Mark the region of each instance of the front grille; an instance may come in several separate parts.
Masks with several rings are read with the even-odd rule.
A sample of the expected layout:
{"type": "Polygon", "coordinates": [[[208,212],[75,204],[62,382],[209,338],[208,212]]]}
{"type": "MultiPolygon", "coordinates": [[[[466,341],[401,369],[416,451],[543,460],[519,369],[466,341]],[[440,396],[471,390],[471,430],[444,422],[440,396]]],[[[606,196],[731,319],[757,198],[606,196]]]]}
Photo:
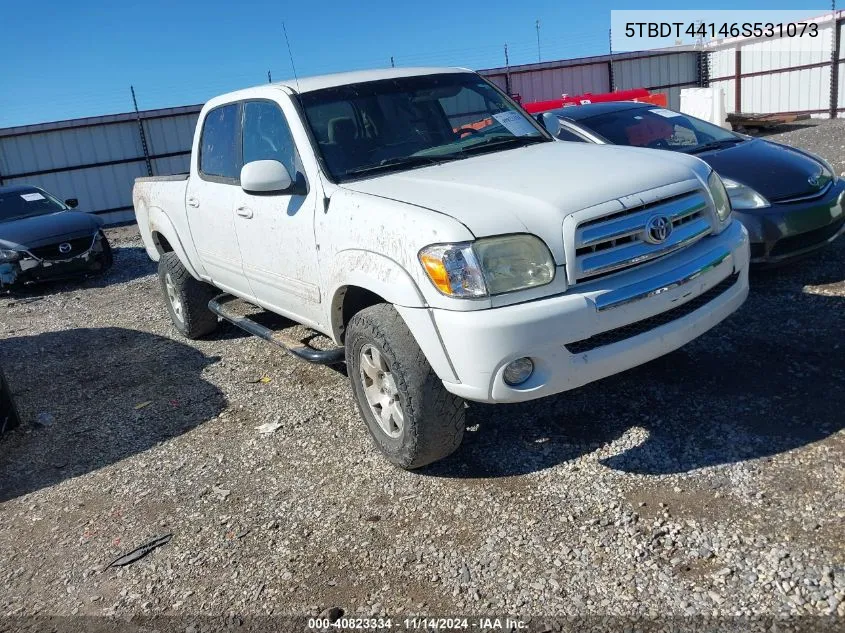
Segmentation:
{"type": "Polygon", "coordinates": [[[576,226],[575,241],[575,281],[595,278],[625,269],[670,253],[691,244],[709,233],[711,229],[707,211],[709,201],[702,191],[694,191],[584,222],[576,226]],[[645,239],[646,227],[650,219],[657,215],[667,217],[671,222],[672,232],[663,243],[653,244],[645,239]]]}
{"type": "Polygon", "coordinates": [[[775,202],[780,204],[784,204],[813,201],[820,198],[827,194],[833,184],[833,180],[829,180],[821,189],[807,193],[795,195],[790,195],[779,197],[771,197],[769,202],[775,202]]]}
{"type": "Polygon", "coordinates": [[[565,347],[570,353],[577,354],[588,352],[597,348],[620,342],[664,325],[690,314],[708,303],[726,291],[736,283],[739,277],[739,273],[734,273],[707,291],[680,306],[646,319],[608,331],[597,334],[589,338],[566,344],[565,347]]]}
{"type": "Polygon", "coordinates": [[[801,234],[784,238],[778,241],[772,249],[770,253],[770,257],[775,257],[799,252],[823,244],[841,230],[845,223],[844,219],[830,225],[801,234]]]}
{"type": "Polygon", "coordinates": [[[43,260],[59,260],[68,259],[82,254],[89,250],[93,244],[94,236],[86,236],[86,237],[60,241],[53,244],[30,249],[29,252],[36,257],[43,260]],[[65,244],[70,245],[70,249],[66,252],[61,252],[60,247],[65,244]]]}

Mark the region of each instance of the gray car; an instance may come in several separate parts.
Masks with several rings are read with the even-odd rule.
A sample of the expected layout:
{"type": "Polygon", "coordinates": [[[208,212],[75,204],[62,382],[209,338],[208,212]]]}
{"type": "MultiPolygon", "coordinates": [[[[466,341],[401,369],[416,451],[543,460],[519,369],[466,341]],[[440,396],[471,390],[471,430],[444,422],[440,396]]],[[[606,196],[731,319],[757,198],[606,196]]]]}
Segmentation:
{"type": "Polygon", "coordinates": [[[103,222],[97,216],[71,210],[77,206],[75,198],[62,202],[44,190],[27,184],[0,187],[0,289],[7,290],[35,282],[67,278],[105,271],[112,265],[113,260],[110,246],[102,230],[103,222]]]}

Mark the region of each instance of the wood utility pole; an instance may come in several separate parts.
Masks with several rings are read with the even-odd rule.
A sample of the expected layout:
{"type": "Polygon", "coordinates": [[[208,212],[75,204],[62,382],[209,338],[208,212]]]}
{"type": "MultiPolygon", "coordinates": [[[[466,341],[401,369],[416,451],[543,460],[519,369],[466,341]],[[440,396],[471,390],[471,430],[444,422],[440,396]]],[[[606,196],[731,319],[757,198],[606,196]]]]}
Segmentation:
{"type": "Polygon", "coordinates": [[[537,35],[537,41],[538,59],[538,63],[541,62],[541,57],[540,34],[540,21],[536,20],[535,26],[537,35]]]}
{"type": "Polygon", "coordinates": [[[134,86],[130,86],[131,93],[138,126],[141,143],[147,170],[147,175],[151,178],[153,175],[152,165],[149,154],[145,131],[143,125],[138,108],[134,86]]]}
{"type": "Polygon", "coordinates": [[[609,59],[608,63],[609,85],[610,91],[613,92],[615,91],[615,83],[613,63],[612,33],[612,29],[609,29],[608,33],[609,39],[609,59]]]}

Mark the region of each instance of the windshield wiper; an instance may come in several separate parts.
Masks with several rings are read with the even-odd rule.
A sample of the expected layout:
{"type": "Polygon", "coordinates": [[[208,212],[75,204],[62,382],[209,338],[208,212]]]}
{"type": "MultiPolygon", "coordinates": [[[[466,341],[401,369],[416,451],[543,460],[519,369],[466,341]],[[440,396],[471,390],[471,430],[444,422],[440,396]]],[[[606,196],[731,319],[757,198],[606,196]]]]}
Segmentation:
{"type": "Polygon", "coordinates": [[[737,138],[733,139],[724,139],[717,141],[713,141],[684,151],[690,154],[694,154],[715,149],[729,145],[733,145],[744,141],[744,139],[737,138]]]}
{"type": "Polygon", "coordinates": [[[376,164],[348,170],[344,174],[344,176],[350,176],[379,171],[390,170],[398,168],[405,168],[434,165],[462,158],[460,155],[430,156],[418,155],[419,156],[410,155],[412,156],[395,157],[385,159],[376,164]]]}
{"type": "Polygon", "coordinates": [[[546,142],[549,140],[541,136],[512,136],[508,137],[491,137],[481,142],[462,148],[462,153],[469,154],[479,151],[485,151],[506,146],[512,146],[517,147],[529,145],[541,142],[546,142]]]}

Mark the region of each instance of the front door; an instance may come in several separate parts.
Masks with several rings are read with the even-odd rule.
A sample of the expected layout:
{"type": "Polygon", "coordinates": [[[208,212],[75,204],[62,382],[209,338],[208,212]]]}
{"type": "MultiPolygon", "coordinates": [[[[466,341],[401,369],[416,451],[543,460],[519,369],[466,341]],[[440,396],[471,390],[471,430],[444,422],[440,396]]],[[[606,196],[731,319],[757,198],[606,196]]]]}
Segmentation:
{"type": "Polygon", "coordinates": [[[234,218],[244,271],[250,283],[253,295],[261,305],[306,324],[318,324],[321,319],[319,282],[314,232],[314,215],[317,202],[313,187],[307,187],[303,168],[285,116],[279,104],[268,99],[243,102],[243,122],[242,145],[243,164],[258,160],[277,160],[285,166],[297,187],[292,192],[257,195],[238,190],[234,218]]]}
{"type": "Polygon", "coordinates": [[[185,201],[192,237],[200,259],[215,285],[221,288],[243,296],[249,296],[250,288],[243,271],[240,251],[235,230],[234,213],[236,202],[241,189],[239,184],[240,168],[240,123],[241,107],[239,103],[222,105],[209,111],[203,123],[197,166],[188,182],[185,201]]]}

